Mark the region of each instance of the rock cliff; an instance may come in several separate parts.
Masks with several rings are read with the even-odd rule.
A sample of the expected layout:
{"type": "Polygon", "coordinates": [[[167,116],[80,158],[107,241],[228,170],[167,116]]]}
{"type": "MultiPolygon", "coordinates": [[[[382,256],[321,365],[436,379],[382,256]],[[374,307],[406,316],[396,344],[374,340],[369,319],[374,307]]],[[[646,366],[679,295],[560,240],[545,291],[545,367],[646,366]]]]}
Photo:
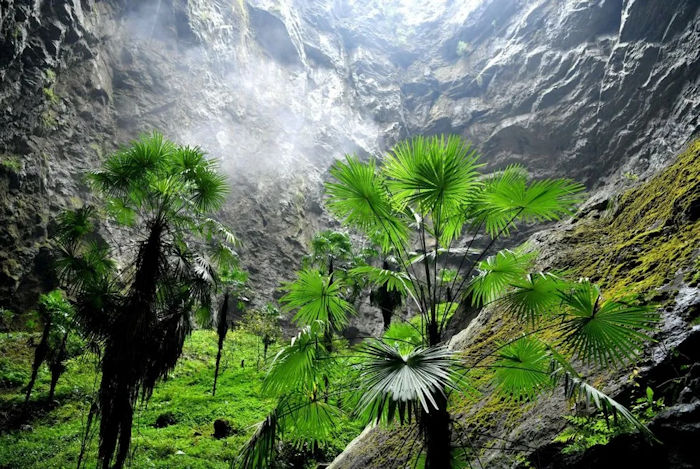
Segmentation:
{"type": "Polygon", "coordinates": [[[631,178],[644,177],[660,167],[698,130],[700,39],[697,1],[685,0],[654,2],[611,0],[594,1],[508,0],[411,2],[286,0],[282,1],[160,0],[154,2],[73,0],[50,1],[4,0],[0,6],[0,134],[2,206],[0,300],[15,308],[30,307],[37,290],[47,286],[45,240],[51,217],[61,207],[79,203],[87,196],[81,175],[109,152],[144,131],[158,128],[176,140],[202,145],[210,154],[223,160],[234,187],[224,214],[244,241],[243,258],[263,296],[271,294],[280,279],[288,277],[313,230],[329,223],[321,207],[321,183],[331,162],[345,153],[377,154],[400,138],[420,133],[454,132],[473,140],[492,167],[520,160],[539,175],[569,174],[595,188],[624,174],[631,178]]]}
{"type": "MultiPolygon", "coordinates": [[[[553,265],[598,262],[566,249],[579,241],[588,254],[607,248],[590,229],[623,188],[634,186],[660,172],[698,134],[700,109],[700,4],[695,0],[485,0],[453,1],[225,0],[0,0],[0,198],[0,305],[18,310],[32,307],[38,292],[52,287],[47,244],[53,217],[62,207],[80,205],[90,197],[82,175],[113,150],[143,132],[157,128],[176,141],[200,145],[211,155],[221,159],[233,185],[228,205],[220,215],[243,239],[241,254],[261,302],[277,294],[274,288],[294,271],[311,235],[320,227],[334,226],[322,207],[322,183],[332,162],[346,153],[379,154],[397,140],[414,134],[457,133],[475,142],[489,168],[521,161],[538,176],[569,176],[587,184],[593,196],[577,219],[535,236],[543,246],[553,246],[544,259],[553,265]]],[[[646,235],[619,253],[608,252],[607,266],[622,274],[646,266],[654,272],[661,259],[637,259],[631,254],[657,247],[669,234],[663,231],[657,236],[646,235]]],[[[685,337],[695,292],[673,283],[678,270],[655,277],[646,287],[676,289],[675,303],[687,307],[663,332],[685,337]]],[[[464,335],[482,333],[493,318],[484,311],[464,335]]],[[[696,201],[681,217],[685,230],[697,216],[696,201]]],[[[350,451],[344,457],[351,468],[371,464],[350,451]]],[[[564,402],[556,402],[546,423],[556,422],[564,402]]],[[[691,237],[683,251],[684,257],[697,254],[691,237]]],[[[552,435],[537,434],[538,443],[548,443],[552,435]]],[[[497,429],[526,439],[521,430],[497,429]]],[[[505,464],[501,451],[493,464],[505,464]]]]}

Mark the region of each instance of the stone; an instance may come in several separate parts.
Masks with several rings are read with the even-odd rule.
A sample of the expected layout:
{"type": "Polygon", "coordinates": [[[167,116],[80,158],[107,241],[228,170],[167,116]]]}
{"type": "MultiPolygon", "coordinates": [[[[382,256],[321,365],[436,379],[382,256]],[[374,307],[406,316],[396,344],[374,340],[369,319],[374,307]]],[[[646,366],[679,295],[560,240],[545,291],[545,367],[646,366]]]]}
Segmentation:
{"type": "Polygon", "coordinates": [[[218,439],[225,438],[235,433],[235,431],[228,420],[224,419],[216,419],[214,422],[214,431],[213,436],[218,439]]]}
{"type": "Polygon", "coordinates": [[[156,420],[154,424],[154,428],[165,428],[178,422],[173,412],[166,412],[159,415],[156,420]]]}

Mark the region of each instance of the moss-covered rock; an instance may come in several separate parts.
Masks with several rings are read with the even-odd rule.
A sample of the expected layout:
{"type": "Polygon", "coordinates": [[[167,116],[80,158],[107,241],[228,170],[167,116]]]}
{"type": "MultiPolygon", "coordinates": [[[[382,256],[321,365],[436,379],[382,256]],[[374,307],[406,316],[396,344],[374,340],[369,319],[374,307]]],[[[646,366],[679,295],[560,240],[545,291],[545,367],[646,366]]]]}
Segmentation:
{"type": "MultiPolygon", "coordinates": [[[[539,252],[538,268],[542,270],[564,269],[573,277],[589,277],[600,284],[604,295],[612,297],[634,294],[651,301],[666,301],[665,310],[673,310],[674,293],[697,277],[700,219],[700,139],[689,145],[673,164],[652,178],[601,202],[598,194],[572,219],[535,234],[528,243],[539,252]]],[[[507,467],[522,464],[534,448],[548,444],[567,424],[561,416],[571,409],[561,393],[543,396],[535,402],[520,401],[493,393],[493,374],[487,367],[469,372],[475,393],[451,396],[451,411],[455,419],[455,445],[469,437],[469,446],[479,447],[478,453],[472,457],[485,467],[507,467]]],[[[487,307],[466,328],[452,339],[451,346],[471,362],[473,357],[487,356],[490,350],[522,333],[522,324],[492,307],[487,307]]],[[[358,440],[337,467],[384,467],[379,462],[389,454],[395,461],[409,461],[418,448],[403,444],[405,439],[393,430],[374,428],[358,440]]],[[[588,377],[597,386],[604,385],[606,391],[615,393],[640,376],[635,363],[627,367],[614,370],[590,370],[588,377]]],[[[693,319],[687,313],[683,320],[686,324],[693,319]]],[[[658,340],[666,346],[666,338],[662,336],[658,340]]]]}

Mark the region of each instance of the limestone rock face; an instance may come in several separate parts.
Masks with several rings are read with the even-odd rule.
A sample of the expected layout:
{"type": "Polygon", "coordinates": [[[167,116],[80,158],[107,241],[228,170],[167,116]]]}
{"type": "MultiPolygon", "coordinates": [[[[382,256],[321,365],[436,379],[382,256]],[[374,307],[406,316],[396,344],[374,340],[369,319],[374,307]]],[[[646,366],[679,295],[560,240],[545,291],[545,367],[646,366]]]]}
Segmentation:
{"type": "Polygon", "coordinates": [[[490,168],[522,161],[538,176],[569,175],[594,188],[620,180],[620,174],[642,178],[659,168],[698,130],[700,30],[696,0],[517,1],[505,0],[416,2],[272,0],[163,0],[159,2],[71,0],[52,1],[6,0],[0,10],[0,184],[1,238],[0,303],[15,309],[31,307],[37,291],[50,287],[46,242],[53,216],[62,207],[80,204],[89,196],[81,176],[111,151],[145,131],[158,128],[177,141],[199,145],[222,161],[233,185],[229,203],[221,215],[238,232],[244,243],[241,254],[263,300],[273,295],[280,280],[289,278],[314,230],[333,224],[322,208],[322,183],[332,162],[346,153],[379,154],[399,139],[419,133],[458,133],[474,141],[490,168]]]}

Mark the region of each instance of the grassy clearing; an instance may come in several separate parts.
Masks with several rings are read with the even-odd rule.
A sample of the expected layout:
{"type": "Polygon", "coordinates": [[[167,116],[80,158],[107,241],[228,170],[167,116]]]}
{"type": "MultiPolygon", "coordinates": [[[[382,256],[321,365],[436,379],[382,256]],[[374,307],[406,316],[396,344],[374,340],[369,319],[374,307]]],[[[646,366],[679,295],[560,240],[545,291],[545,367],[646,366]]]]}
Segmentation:
{"type": "MultiPolygon", "coordinates": [[[[229,467],[229,462],[252,432],[251,426],[264,417],[275,402],[259,396],[259,386],[265,372],[256,368],[258,338],[239,331],[230,334],[225,346],[220,385],[216,397],[212,398],[213,360],[216,354],[216,335],[209,331],[196,331],[186,342],[183,357],[171,377],[157,387],[148,405],[140,407],[135,414],[131,467],[163,467],[217,468],[229,467]],[[218,440],[213,437],[213,421],[220,418],[229,420],[235,434],[218,440]],[[154,428],[157,417],[166,412],[172,413],[177,423],[163,428],[154,428]]],[[[99,383],[95,368],[95,357],[87,354],[71,361],[67,372],[58,383],[57,402],[53,405],[47,402],[49,371],[42,369],[28,417],[21,419],[15,417],[23,401],[21,389],[29,370],[32,356],[32,335],[23,332],[0,337],[0,373],[5,380],[0,395],[0,427],[11,429],[0,436],[0,467],[21,468],[75,467],[91,399],[99,383]]],[[[96,436],[91,437],[87,460],[94,465],[97,443],[96,436]]]]}
{"type": "MultiPolygon", "coordinates": [[[[213,331],[196,331],[187,340],[180,362],[168,380],[159,384],[147,406],[143,405],[135,411],[130,468],[227,468],[254,430],[253,426],[274,407],[275,401],[260,395],[260,385],[266,373],[262,361],[260,339],[243,331],[237,330],[229,333],[225,345],[216,397],[211,396],[217,340],[213,331]],[[213,437],[213,424],[216,419],[227,419],[233,429],[233,435],[218,440],[213,437]],[[171,413],[176,423],[163,428],[154,428],[160,414],[171,413]]],[[[42,366],[30,405],[23,415],[23,388],[28,380],[36,334],[14,332],[0,335],[0,468],[75,468],[90,406],[99,384],[95,355],[88,353],[69,362],[67,371],[58,383],[55,403],[47,402],[50,373],[42,366]]],[[[321,447],[327,459],[332,459],[362,430],[361,424],[342,416],[328,442],[321,447]]],[[[97,421],[93,427],[87,454],[87,467],[94,467],[97,449],[97,421]]],[[[287,446],[283,453],[291,458],[304,452],[287,446]]],[[[276,351],[274,346],[267,356],[273,358],[276,351]]],[[[315,461],[308,460],[307,467],[315,467],[315,461]]]]}

